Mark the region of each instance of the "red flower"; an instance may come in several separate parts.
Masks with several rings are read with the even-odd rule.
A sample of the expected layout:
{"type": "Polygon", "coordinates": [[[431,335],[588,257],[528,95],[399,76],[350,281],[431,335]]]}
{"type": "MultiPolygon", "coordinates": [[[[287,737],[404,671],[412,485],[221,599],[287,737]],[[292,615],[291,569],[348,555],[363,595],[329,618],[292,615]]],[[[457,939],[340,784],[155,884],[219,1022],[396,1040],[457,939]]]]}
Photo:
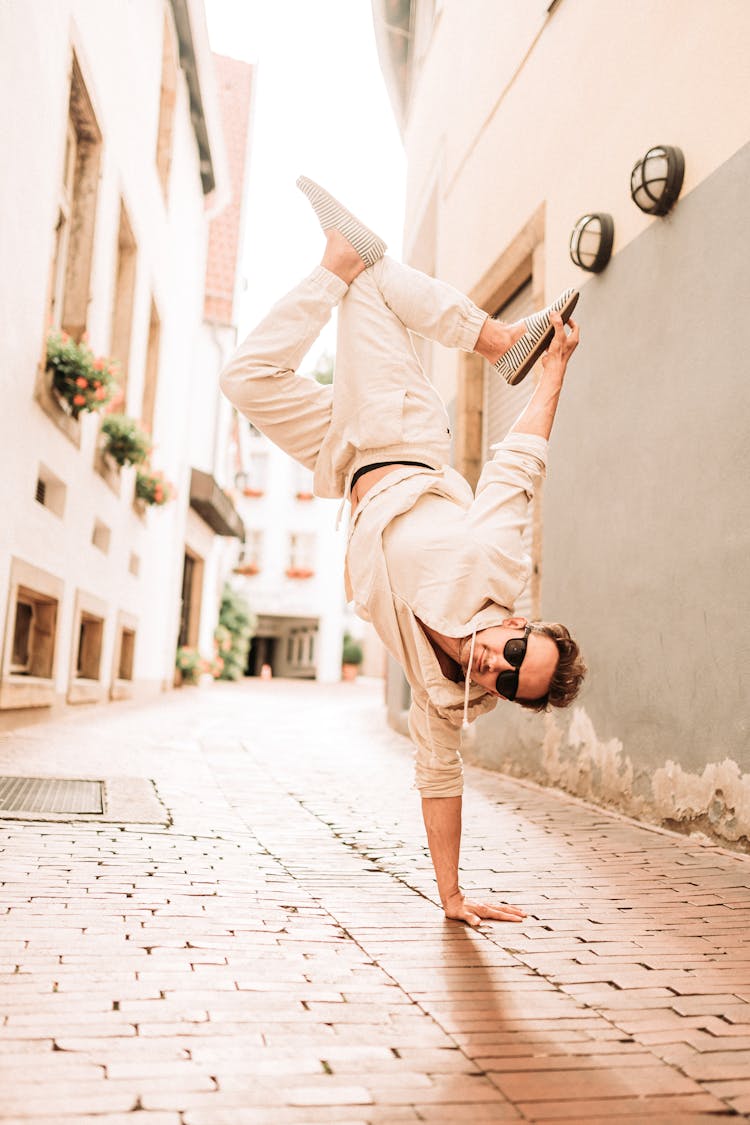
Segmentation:
{"type": "Polygon", "coordinates": [[[88,382],[86,378],[82,376],[78,376],[75,381],[76,385],[81,388],[85,388],[88,386],[88,382]]]}
{"type": "Polygon", "coordinates": [[[95,398],[100,401],[106,398],[107,392],[105,388],[99,385],[95,391],[95,398]]]}
{"type": "Polygon", "coordinates": [[[97,371],[102,371],[105,366],[105,361],[100,357],[94,361],[93,368],[97,371]]]}
{"type": "Polygon", "coordinates": [[[86,398],[82,395],[78,394],[73,397],[73,405],[77,406],[81,406],[86,404],[86,398]]]}

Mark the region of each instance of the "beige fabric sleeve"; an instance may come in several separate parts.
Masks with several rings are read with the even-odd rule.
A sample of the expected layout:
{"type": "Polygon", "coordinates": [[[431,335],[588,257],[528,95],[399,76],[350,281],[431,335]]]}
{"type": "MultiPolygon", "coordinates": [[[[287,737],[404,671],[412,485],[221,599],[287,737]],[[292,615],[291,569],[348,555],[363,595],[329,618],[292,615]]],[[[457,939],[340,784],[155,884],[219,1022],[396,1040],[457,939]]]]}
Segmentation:
{"type": "Polygon", "coordinates": [[[415,759],[415,785],[423,797],[439,797],[460,796],[463,791],[463,773],[462,760],[459,752],[460,742],[460,729],[453,727],[430,706],[426,694],[420,693],[413,696],[409,716],[409,731],[416,748],[415,759]]]}

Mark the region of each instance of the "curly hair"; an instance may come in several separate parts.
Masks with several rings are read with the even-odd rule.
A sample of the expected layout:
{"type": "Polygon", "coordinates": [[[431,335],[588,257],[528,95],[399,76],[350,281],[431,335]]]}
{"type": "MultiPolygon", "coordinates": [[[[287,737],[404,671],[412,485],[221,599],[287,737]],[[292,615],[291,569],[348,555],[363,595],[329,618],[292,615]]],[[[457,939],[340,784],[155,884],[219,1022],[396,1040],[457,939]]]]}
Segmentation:
{"type": "Polygon", "coordinates": [[[557,623],[533,622],[533,631],[549,637],[555,642],[559,655],[558,663],[545,696],[535,700],[515,699],[519,705],[535,711],[542,711],[552,707],[565,708],[573,702],[578,694],[587,670],[578,645],[564,625],[557,623]]]}

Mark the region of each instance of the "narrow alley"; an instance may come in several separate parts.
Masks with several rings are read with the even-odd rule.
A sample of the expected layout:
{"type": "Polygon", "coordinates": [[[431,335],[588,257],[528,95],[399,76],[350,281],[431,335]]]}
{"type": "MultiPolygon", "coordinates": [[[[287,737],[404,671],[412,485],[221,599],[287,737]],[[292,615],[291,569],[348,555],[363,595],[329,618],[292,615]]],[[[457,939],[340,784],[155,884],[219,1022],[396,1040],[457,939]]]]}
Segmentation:
{"type": "Polygon", "coordinates": [[[106,781],[103,814],[4,813],[0,826],[0,1122],[116,1125],[287,1125],[434,1122],[707,1122],[750,1114],[750,862],[744,856],[633,822],[489,771],[467,768],[462,865],[464,886],[522,906],[529,915],[523,924],[488,924],[479,932],[445,921],[439,909],[412,776],[411,745],[383,725],[381,685],[368,680],[324,688],[309,682],[255,681],[176,691],[155,704],[86,711],[0,735],[0,773],[7,777],[56,777],[106,781]]]}

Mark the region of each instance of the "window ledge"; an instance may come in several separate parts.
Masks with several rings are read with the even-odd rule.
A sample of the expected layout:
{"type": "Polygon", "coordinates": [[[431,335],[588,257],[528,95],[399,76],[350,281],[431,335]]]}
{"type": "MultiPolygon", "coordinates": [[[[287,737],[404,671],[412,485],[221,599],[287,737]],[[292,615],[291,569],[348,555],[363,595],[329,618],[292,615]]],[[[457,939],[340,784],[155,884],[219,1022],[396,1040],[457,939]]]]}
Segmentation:
{"type": "Polygon", "coordinates": [[[21,675],[9,675],[0,680],[0,710],[50,706],[55,702],[55,688],[54,679],[21,675]]]}
{"type": "Polygon", "coordinates": [[[97,702],[102,698],[102,685],[100,681],[96,680],[80,678],[72,681],[69,687],[66,701],[70,704],[97,702]]]}
{"type": "Polygon", "coordinates": [[[111,685],[109,694],[111,700],[118,700],[129,699],[133,697],[133,680],[115,679],[111,685]]]}
{"type": "Polygon", "coordinates": [[[35,399],[42,409],[52,421],[79,450],[81,443],[81,421],[66,412],[52,388],[51,376],[47,369],[39,367],[37,373],[35,392],[35,399]]]}
{"type": "Polygon", "coordinates": [[[101,476],[112,491],[119,497],[121,493],[121,483],[122,477],[121,466],[99,446],[97,446],[94,461],[94,467],[97,473],[101,476]]]}

